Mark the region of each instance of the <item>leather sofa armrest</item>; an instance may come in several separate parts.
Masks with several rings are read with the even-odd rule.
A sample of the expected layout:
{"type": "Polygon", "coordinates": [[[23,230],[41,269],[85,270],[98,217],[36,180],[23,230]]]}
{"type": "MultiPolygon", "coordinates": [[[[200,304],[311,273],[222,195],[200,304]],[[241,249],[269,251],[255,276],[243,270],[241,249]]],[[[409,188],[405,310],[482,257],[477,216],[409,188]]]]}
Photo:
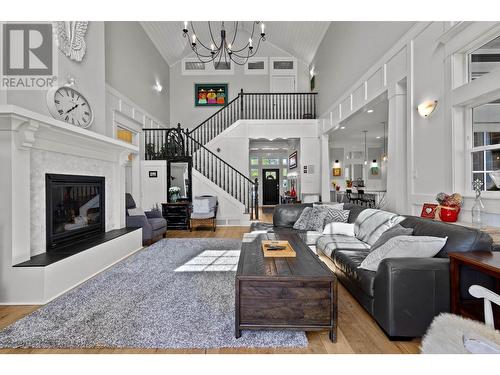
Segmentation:
{"type": "Polygon", "coordinates": [[[151,218],[163,218],[162,212],[158,210],[153,210],[149,211],[145,211],[145,214],[148,219],[151,218]]]}
{"type": "Polygon", "coordinates": [[[377,271],[374,282],[374,317],[390,337],[419,337],[424,334],[435,316],[442,312],[448,312],[450,308],[450,289],[449,258],[389,258],[382,261],[377,271]]]}

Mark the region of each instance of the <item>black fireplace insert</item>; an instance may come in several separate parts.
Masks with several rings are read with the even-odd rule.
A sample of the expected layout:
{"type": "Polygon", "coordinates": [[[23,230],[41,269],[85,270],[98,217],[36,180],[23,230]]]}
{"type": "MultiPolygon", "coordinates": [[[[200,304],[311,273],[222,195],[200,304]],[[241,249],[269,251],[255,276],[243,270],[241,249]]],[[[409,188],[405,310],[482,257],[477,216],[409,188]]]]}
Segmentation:
{"type": "Polygon", "coordinates": [[[67,251],[69,246],[73,243],[84,240],[105,232],[105,178],[97,176],[67,175],[58,174],[46,174],[46,251],[67,251]]]}

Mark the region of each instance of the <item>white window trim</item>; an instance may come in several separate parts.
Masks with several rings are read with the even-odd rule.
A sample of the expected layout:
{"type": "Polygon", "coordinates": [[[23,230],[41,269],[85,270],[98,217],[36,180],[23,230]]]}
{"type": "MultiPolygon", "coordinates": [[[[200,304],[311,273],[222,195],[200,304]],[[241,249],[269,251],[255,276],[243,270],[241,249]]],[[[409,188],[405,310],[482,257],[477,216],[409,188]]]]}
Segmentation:
{"type": "Polygon", "coordinates": [[[234,64],[231,60],[230,69],[228,70],[216,70],[214,66],[213,62],[205,63],[205,70],[185,70],[185,62],[195,62],[199,63],[198,58],[187,57],[181,60],[182,75],[191,76],[214,75],[234,75],[234,64]]]}
{"type": "Polygon", "coordinates": [[[267,57],[252,57],[244,66],[244,71],[245,75],[268,75],[269,69],[268,64],[269,66],[269,62],[267,57]],[[264,62],[264,68],[262,69],[248,69],[248,63],[259,62],[261,61],[264,62]]]}
{"type": "MultiPolygon", "coordinates": [[[[496,26],[471,41],[463,40],[460,47],[455,46],[455,51],[450,56],[452,76],[450,88],[450,99],[452,110],[454,141],[459,141],[460,135],[463,135],[463,147],[454,147],[454,156],[459,162],[461,153],[463,164],[461,171],[456,169],[460,168],[460,163],[454,163],[454,190],[461,192],[467,198],[476,197],[472,187],[473,174],[472,161],[472,152],[500,149],[500,145],[473,147],[473,137],[472,108],[500,98],[500,68],[493,71],[472,81],[469,81],[469,54],[500,35],[500,26],[496,26]]],[[[500,191],[483,191],[481,195],[485,198],[500,198],[500,191]]]]}
{"type": "Polygon", "coordinates": [[[293,57],[271,57],[270,60],[270,74],[274,76],[284,75],[287,76],[293,75],[297,76],[297,59],[293,57]],[[277,61],[293,61],[293,69],[274,69],[274,62],[277,61]]]}

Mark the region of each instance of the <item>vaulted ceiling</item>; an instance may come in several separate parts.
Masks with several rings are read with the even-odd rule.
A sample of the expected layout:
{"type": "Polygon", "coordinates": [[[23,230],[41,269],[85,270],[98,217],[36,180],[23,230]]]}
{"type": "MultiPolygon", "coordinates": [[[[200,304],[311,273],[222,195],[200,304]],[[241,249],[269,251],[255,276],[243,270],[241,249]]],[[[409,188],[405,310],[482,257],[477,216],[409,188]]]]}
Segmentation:
{"type": "MultiPolygon", "coordinates": [[[[295,57],[307,64],[311,62],[318,47],[326,31],[329,26],[330,22],[318,21],[311,22],[307,21],[264,21],[266,28],[267,42],[272,44],[278,48],[295,57]]],[[[167,63],[172,65],[190,54],[191,50],[186,39],[182,36],[182,21],[155,21],[151,22],[140,22],[143,28],[167,63]]],[[[197,34],[201,37],[209,34],[207,22],[195,21],[194,26],[197,34]]],[[[248,34],[252,28],[252,22],[246,21],[238,23],[248,34]]],[[[232,33],[234,29],[234,22],[226,21],[226,28],[228,33],[232,33]]],[[[213,21],[212,28],[218,30],[220,29],[220,23],[213,21]]]]}

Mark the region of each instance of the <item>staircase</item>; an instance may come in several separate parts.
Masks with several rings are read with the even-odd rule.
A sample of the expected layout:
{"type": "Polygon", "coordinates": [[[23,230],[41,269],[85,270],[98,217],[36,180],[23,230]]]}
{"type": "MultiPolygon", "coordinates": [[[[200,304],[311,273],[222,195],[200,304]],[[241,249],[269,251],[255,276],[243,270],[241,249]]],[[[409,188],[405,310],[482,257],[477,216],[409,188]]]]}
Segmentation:
{"type": "MultiPolygon", "coordinates": [[[[243,174],[230,164],[211,152],[205,145],[237,121],[245,119],[280,120],[316,119],[315,103],[317,93],[244,93],[242,89],[237,97],[190,131],[187,129],[182,131],[178,123],[178,133],[182,135],[186,154],[192,157],[194,168],[213,183],[245,206],[245,213],[250,214],[250,220],[258,220],[258,179],[253,181],[243,174]]],[[[169,153],[167,135],[171,129],[144,129],[144,140],[145,160],[167,160],[169,153]]]]}

